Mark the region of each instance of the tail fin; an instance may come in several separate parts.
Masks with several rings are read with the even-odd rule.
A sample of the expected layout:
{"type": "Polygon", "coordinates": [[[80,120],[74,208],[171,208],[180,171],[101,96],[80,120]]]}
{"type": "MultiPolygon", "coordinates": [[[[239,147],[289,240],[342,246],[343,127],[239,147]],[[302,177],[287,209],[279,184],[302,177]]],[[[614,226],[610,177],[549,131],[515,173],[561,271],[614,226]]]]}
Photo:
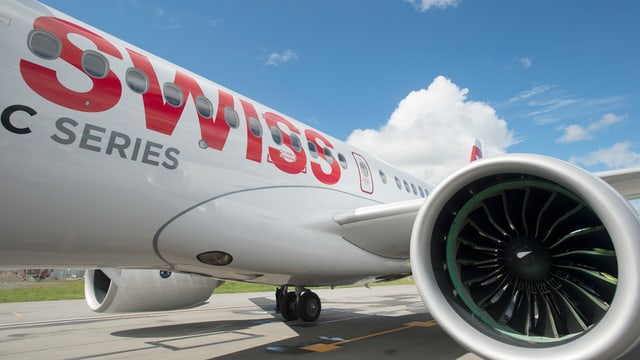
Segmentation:
{"type": "Polygon", "coordinates": [[[475,138],[472,147],[470,159],[470,163],[483,157],[482,150],[482,144],[480,140],[475,138]]]}

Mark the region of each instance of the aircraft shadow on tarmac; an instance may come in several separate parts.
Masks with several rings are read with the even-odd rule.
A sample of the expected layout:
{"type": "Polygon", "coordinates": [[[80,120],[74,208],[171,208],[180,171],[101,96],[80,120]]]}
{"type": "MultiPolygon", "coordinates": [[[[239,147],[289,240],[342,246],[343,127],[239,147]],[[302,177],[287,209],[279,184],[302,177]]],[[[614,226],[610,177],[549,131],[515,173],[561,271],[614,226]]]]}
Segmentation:
{"type": "Polygon", "coordinates": [[[213,321],[195,322],[180,324],[174,324],[162,326],[146,327],[117,331],[110,334],[113,336],[131,338],[165,338],[188,337],[202,335],[209,335],[215,332],[234,332],[246,329],[256,325],[256,320],[226,320],[222,321],[213,321]]]}
{"type": "MultiPolygon", "coordinates": [[[[298,335],[283,340],[260,346],[247,348],[219,358],[224,359],[245,359],[258,356],[262,359],[279,358],[285,355],[294,355],[313,358],[328,356],[332,359],[375,358],[400,357],[405,358],[456,359],[468,352],[450,338],[432,319],[430,315],[423,312],[407,315],[393,316],[384,312],[384,306],[389,304],[375,303],[373,307],[382,311],[371,314],[367,314],[357,310],[324,308],[322,320],[314,323],[306,323],[299,321],[292,321],[284,323],[298,335]]],[[[187,349],[240,342],[261,337],[250,329],[259,325],[271,323],[282,323],[281,317],[275,312],[273,300],[266,298],[250,299],[264,311],[253,311],[252,314],[264,314],[264,318],[255,318],[244,320],[229,320],[194,322],[162,326],[144,327],[113,332],[111,336],[148,339],[147,344],[168,348],[178,352],[187,349]],[[172,344],[183,343],[185,339],[189,340],[189,346],[172,346],[172,344]],[[228,336],[210,338],[215,333],[223,333],[228,336]]],[[[395,299],[394,303],[396,307],[402,299],[395,299]]]]}

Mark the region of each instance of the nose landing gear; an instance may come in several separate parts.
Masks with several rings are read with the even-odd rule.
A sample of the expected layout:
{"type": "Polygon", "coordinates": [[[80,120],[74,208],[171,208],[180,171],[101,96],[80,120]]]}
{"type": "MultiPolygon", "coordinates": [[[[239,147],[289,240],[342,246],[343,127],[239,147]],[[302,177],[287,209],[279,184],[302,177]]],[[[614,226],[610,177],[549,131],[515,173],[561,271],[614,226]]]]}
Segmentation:
{"type": "Polygon", "coordinates": [[[321,302],[319,296],[315,293],[301,286],[296,286],[295,291],[288,291],[288,286],[284,285],[276,290],[276,301],[277,307],[283,318],[287,321],[299,319],[305,322],[312,322],[317,320],[321,312],[321,302]]]}

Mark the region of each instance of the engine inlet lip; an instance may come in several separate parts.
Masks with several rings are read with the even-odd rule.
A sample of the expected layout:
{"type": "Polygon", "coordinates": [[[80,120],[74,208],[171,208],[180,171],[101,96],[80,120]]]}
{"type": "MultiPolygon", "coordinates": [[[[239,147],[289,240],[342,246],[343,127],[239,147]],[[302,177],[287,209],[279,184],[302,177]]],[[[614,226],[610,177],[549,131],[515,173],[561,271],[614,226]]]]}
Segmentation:
{"type": "Polygon", "coordinates": [[[443,329],[459,343],[482,357],[507,359],[511,358],[536,359],[545,357],[556,358],[563,356],[574,358],[612,358],[621,354],[635,344],[640,328],[637,315],[640,311],[637,305],[638,294],[637,275],[640,271],[640,261],[637,255],[640,251],[640,244],[637,239],[640,228],[637,214],[623,197],[597,176],[567,162],[541,155],[527,154],[508,154],[476,161],[454,173],[440,183],[431,193],[419,211],[414,224],[411,241],[411,262],[412,272],[420,295],[426,306],[443,329]],[[505,180],[505,176],[516,175],[521,178],[535,177],[560,186],[582,199],[600,220],[614,243],[615,258],[619,269],[617,291],[605,316],[588,330],[577,336],[550,342],[541,342],[536,338],[519,339],[508,336],[498,329],[481,322],[471,313],[457,302],[457,291],[451,286],[443,248],[446,244],[449,225],[444,228],[443,222],[449,222],[458,210],[462,201],[456,197],[465,192],[467,197],[476,195],[484,179],[505,180]]]}

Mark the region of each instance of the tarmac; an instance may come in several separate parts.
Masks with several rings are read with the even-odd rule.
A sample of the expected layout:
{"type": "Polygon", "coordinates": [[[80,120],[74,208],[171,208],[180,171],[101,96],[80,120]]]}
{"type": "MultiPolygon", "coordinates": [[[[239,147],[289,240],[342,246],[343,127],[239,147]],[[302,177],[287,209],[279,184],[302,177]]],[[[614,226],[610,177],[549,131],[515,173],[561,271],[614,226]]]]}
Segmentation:
{"type": "MultiPolygon", "coordinates": [[[[0,358],[5,359],[240,359],[272,359],[293,358],[302,360],[311,359],[417,359],[476,360],[480,358],[468,352],[450,338],[429,315],[412,284],[366,288],[352,288],[316,290],[322,301],[322,314],[318,322],[308,323],[297,321],[284,322],[275,311],[274,293],[214,294],[205,305],[191,309],[163,312],[120,314],[100,314],[91,312],[82,300],[12,303],[0,304],[0,358]]],[[[639,352],[634,350],[623,359],[637,359],[639,352]]]]}
{"type": "Polygon", "coordinates": [[[322,300],[322,315],[316,323],[306,323],[299,321],[284,322],[275,311],[274,293],[214,294],[206,305],[192,309],[164,312],[121,314],[100,314],[91,312],[82,300],[14,303],[0,304],[0,359],[216,359],[280,359],[285,355],[302,359],[407,358],[423,358],[426,353],[429,359],[478,359],[459,346],[438,327],[426,311],[414,287],[401,285],[387,287],[330,289],[316,291],[322,300]]]}

